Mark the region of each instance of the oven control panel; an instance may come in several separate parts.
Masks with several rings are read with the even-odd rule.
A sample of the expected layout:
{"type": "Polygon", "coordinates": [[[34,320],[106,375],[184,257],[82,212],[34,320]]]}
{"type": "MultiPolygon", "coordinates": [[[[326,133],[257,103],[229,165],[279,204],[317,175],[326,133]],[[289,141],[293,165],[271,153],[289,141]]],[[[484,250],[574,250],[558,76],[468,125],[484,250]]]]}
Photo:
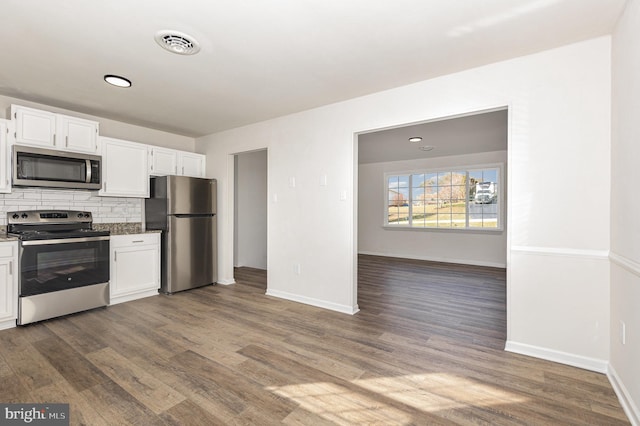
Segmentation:
{"type": "Polygon", "coordinates": [[[34,210],[32,211],[15,211],[7,213],[7,224],[42,224],[65,223],[81,223],[92,222],[92,216],[91,212],[81,211],[34,210]]]}

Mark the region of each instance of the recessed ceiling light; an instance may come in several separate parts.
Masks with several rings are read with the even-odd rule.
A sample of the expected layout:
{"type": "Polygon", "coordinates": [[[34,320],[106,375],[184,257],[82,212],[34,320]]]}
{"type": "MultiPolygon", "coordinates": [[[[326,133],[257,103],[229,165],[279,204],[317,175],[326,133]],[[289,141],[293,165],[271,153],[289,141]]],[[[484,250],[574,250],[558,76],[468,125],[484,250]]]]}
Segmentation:
{"type": "Polygon", "coordinates": [[[115,75],[104,75],[104,80],[108,83],[115,86],[125,88],[131,87],[132,84],[131,81],[123,77],[115,75]]]}
{"type": "Polygon", "coordinates": [[[161,30],[156,33],[154,38],[161,47],[170,52],[182,55],[192,55],[197,53],[200,49],[199,43],[192,36],[178,31],[170,30],[161,30]]]}
{"type": "Polygon", "coordinates": [[[422,137],[416,136],[418,137],[412,137],[408,139],[409,142],[416,143],[422,141],[422,137]]]}
{"type": "Polygon", "coordinates": [[[419,149],[423,151],[430,151],[434,149],[436,147],[432,146],[420,146],[419,149]]]}

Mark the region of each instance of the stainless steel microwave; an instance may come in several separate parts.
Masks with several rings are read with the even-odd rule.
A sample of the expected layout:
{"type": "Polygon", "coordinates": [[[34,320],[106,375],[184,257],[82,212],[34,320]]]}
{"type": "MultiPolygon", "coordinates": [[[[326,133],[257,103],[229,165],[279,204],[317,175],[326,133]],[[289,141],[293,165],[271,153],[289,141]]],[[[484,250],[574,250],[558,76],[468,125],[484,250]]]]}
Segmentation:
{"type": "Polygon", "coordinates": [[[76,189],[86,189],[95,190],[101,188],[101,156],[38,148],[18,145],[14,145],[12,154],[13,186],[46,187],[76,189]]]}

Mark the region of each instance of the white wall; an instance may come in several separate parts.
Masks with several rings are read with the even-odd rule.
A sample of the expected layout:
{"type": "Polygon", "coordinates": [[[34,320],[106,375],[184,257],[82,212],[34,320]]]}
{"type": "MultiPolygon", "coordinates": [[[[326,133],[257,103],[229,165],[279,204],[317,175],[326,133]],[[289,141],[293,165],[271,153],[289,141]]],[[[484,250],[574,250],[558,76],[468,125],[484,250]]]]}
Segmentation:
{"type": "Polygon", "coordinates": [[[267,269],[267,150],[261,150],[252,152],[237,154],[236,159],[236,190],[235,194],[236,200],[235,235],[234,248],[236,252],[234,266],[244,266],[262,269],[267,269]]]}
{"type": "Polygon", "coordinates": [[[611,60],[611,37],[603,37],[490,65],[200,138],[196,142],[196,151],[207,154],[207,174],[219,180],[220,276],[227,282],[233,281],[233,153],[269,147],[268,183],[268,264],[269,276],[268,293],[345,312],[356,312],[357,184],[356,133],[494,108],[508,105],[510,125],[508,156],[508,348],[604,371],[609,355],[609,240],[611,60]],[[321,177],[327,175],[327,186],[320,185],[321,177]]]}
{"type": "MultiPolygon", "coordinates": [[[[501,231],[456,231],[391,229],[382,227],[386,211],[386,198],[384,177],[385,173],[400,173],[414,170],[473,166],[478,165],[504,163],[506,172],[507,151],[495,152],[457,156],[378,163],[360,164],[358,170],[358,253],[427,260],[469,264],[485,266],[506,267],[506,227],[501,231]]],[[[503,187],[507,184],[505,176],[503,176],[503,187]]]]}
{"type": "Polygon", "coordinates": [[[640,0],[630,0],[613,36],[613,106],[612,150],[611,243],[611,378],[625,397],[623,401],[628,414],[636,423],[640,423],[640,199],[635,192],[640,176],[640,145],[637,138],[640,133],[640,87],[638,83],[640,74],[640,0]],[[621,321],[626,324],[626,344],[622,343],[621,321]]]}
{"type": "Polygon", "coordinates": [[[59,108],[15,98],[0,95],[0,118],[10,119],[10,105],[14,104],[77,117],[100,122],[100,135],[110,137],[186,151],[194,152],[195,139],[188,137],[117,121],[69,110],[59,108]]]}

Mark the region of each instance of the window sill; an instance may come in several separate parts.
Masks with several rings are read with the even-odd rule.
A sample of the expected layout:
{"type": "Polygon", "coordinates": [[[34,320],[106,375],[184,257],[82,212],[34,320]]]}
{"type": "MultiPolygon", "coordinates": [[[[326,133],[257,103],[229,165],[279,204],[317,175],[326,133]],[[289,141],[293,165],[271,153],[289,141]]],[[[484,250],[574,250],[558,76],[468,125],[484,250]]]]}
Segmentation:
{"type": "Polygon", "coordinates": [[[395,226],[390,225],[383,225],[382,227],[384,230],[401,231],[434,232],[448,232],[478,234],[494,233],[492,234],[502,233],[505,229],[501,227],[497,228],[446,228],[424,227],[395,226]]]}

